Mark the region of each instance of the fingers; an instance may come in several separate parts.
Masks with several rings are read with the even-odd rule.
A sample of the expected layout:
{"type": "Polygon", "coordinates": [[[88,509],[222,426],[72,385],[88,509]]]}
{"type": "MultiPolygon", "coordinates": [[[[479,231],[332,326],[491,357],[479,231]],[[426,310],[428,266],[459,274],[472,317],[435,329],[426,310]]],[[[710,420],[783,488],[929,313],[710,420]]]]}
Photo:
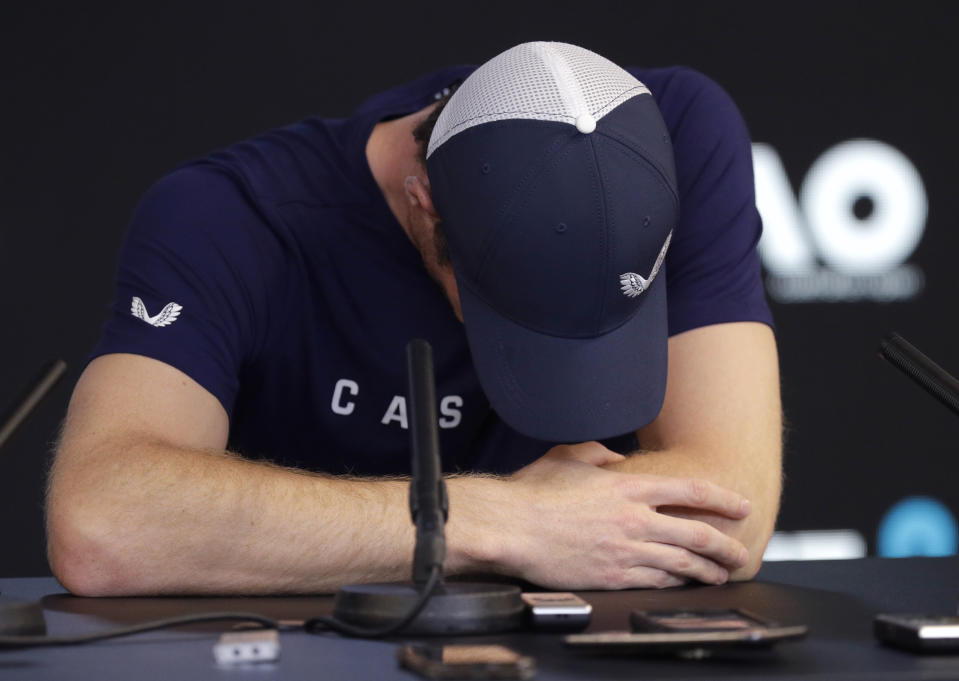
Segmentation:
{"type": "Polygon", "coordinates": [[[563,445],[552,448],[548,454],[555,458],[572,460],[593,465],[598,467],[625,460],[625,456],[617,453],[594,441],[571,445],[563,445]]]}
{"type": "Polygon", "coordinates": [[[635,476],[631,484],[636,485],[636,493],[648,504],[653,507],[664,506],[678,506],[706,510],[734,519],[746,518],[751,509],[749,500],[737,493],[706,480],[677,478],[662,476],[635,476]]]}
{"type": "Polygon", "coordinates": [[[688,582],[688,580],[658,568],[643,566],[636,566],[627,570],[623,581],[625,585],[621,588],[667,588],[683,586],[688,582]]]}
{"type": "MultiPolygon", "coordinates": [[[[665,544],[669,544],[697,555],[728,569],[734,569],[744,566],[748,560],[748,552],[744,545],[705,522],[674,517],[661,514],[657,514],[656,522],[649,524],[648,539],[665,544]]],[[[687,574],[681,570],[679,574],[687,574]]]]}
{"type": "Polygon", "coordinates": [[[642,552],[642,565],[632,568],[628,571],[630,578],[634,576],[649,577],[639,568],[646,568],[660,571],[671,579],[662,578],[662,584],[651,584],[658,587],[679,585],[689,580],[694,580],[707,584],[723,584],[728,581],[729,571],[714,561],[681,547],[656,543],[647,543],[642,552]]]}

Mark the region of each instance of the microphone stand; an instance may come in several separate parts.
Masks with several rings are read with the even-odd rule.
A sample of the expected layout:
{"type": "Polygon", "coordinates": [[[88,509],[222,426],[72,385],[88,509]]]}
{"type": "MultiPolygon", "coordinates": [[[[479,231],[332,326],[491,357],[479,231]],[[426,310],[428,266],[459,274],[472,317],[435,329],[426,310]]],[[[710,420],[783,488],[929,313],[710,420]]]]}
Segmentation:
{"type": "Polygon", "coordinates": [[[63,376],[67,367],[64,361],[59,359],[45,365],[39,377],[32,382],[25,394],[0,421],[0,450],[13,434],[63,376]]]}
{"type": "Polygon", "coordinates": [[[412,475],[409,493],[409,502],[412,521],[417,526],[412,571],[412,581],[420,591],[424,588],[435,565],[441,572],[446,553],[445,524],[448,518],[449,503],[446,485],[441,472],[440,451],[435,409],[436,401],[431,349],[426,341],[414,340],[407,347],[408,376],[410,400],[411,456],[412,475]]]}
{"type": "Polygon", "coordinates": [[[504,584],[455,582],[447,584],[442,581],[442,567],[445,556],[445,527],[449,506],[447,491],[441,472],[432,353],[429,342],[416,338],[406,346],[411,434],[412,476],[410,487],[410,509],[416,532],[411,583],[393,583],[344,586],[336,595],[333,614],[335,619],[358,627],[381,628],[400,621],[420,603],[431,576],[438,572],[440,580],[420,612],[401,632],[405,634],[466,634],[500,632],[521,627],[524,607],[518,586],[504,584]]]}
{"type": "MultiPolygon", "coordinates": [[[[5,414],[0,422],[0,450],[27,418],[62,377],[67,368],[65,362],[58,359],[45,366],[40,376],[30,384],[24,396],[14,404],[9,413],[5,414]]],[[[46,633],[46,627],[42,609],[39,603],[19,600],[0,595],[0,635],[41,635],[46,633]]]]}

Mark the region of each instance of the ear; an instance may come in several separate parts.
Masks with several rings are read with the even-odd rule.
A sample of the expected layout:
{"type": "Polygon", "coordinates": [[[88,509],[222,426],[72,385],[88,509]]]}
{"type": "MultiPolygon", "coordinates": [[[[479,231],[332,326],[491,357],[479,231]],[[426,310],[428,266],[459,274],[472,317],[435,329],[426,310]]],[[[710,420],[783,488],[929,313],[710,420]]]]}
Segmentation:
{"type": "Polygon", "coordinates": [[[433,203],[429,182],[427,178],[414,175],[410,175],[405,178],[404,183],[404,189],[408,200],[412,206],[421,208],[425,211],[433,218],[438,220],[439,216],[433,203]]]}

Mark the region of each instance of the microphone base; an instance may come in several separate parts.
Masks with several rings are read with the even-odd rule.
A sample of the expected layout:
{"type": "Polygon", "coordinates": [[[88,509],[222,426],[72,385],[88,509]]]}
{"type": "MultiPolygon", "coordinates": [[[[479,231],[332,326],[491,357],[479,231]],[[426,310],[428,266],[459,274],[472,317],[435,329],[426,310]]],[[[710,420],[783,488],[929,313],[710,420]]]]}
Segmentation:
{"type": "Polygon", "coordinates": [[[38,602],[26,601],[0,596],[0,635],[42,635],[46,633],[46,626],[42,608],[38,602]]]}
{"type": "MultiPolygon", "coordinates": [[[[402,630],[399,634],[436,635],[453,635],[495,633],[517,629],[522,626],[525,607],[519,588],[512,585],[489,583],[453,583],[439,585],[426,606],[413,621],[402,630]]],[[[420,598],[421,593],[413,584],[399,583],[374,584],[346,586],[340,589],[334,601],[333,615],[339,620],[364,627],[383,627],[402,618],[420,598]]]]}

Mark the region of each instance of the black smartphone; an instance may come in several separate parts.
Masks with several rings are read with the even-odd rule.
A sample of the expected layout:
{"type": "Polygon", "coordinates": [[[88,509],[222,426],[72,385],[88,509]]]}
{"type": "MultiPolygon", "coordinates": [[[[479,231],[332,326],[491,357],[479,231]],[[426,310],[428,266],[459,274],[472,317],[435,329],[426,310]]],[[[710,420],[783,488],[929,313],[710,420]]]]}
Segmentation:
{"type": "Polygon", "coordinates": [[[884,644],[916,652],[952,652],[959,651],[959,616],[953,615],[909,614],[878,614],[874,620],[874,635],[884,644]]]}
{"type": "Polygon", "coordinates": [[[630,615],[630,625],[634,632],[707,632],[748,631],[759,632],[777,624],[746,611],[738,609],[703,609],[701,610],[633,610],[630,615]]]}
{"type": "Polygon", "coordinates": [[[631,631],[615,631],[591,634],[572,634],[563,638],[567,646],[598,652],[612,652],[646,654],[679,653],[697,657],[719,648],[755,648],[768,647],[779,642],[802,638],[809,631],[805,625],[783,626],[743,610],[733,609],[712,609],[684,610],[634,610],[630,616],[631,631]]]}
{"type": "Polygon", "coordinates": [[[433,679],[530,679],[535,673],[535,661],[501,645],[405,645],[400,648],[398,655],[400,665],[426,678],[433,679]]]}

